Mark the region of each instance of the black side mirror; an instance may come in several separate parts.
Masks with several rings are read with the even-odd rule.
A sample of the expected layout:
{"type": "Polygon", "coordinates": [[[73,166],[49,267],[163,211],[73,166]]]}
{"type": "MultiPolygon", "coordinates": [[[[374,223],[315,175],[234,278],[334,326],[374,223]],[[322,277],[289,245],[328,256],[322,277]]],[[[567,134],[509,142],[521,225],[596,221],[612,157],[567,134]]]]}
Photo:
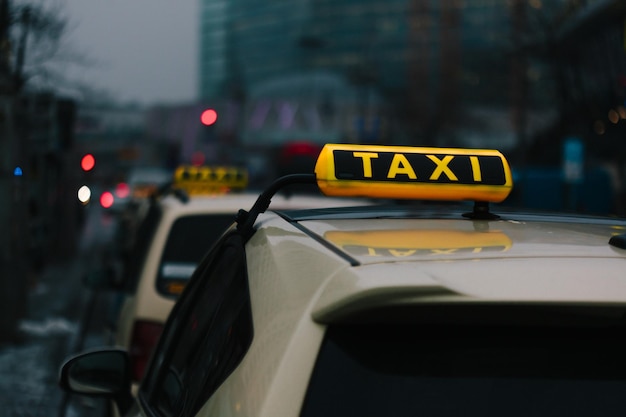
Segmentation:
{"type": "Polygon", "coordinates": [[[67,360],[62,366],[60,371],[59,382],[60,387],[68,392],[77,394],[107,398],[114,400],[121,414],[125,413],[132,404],[130,362],[126,351],[119,349],[108,349],[81,353],[67,360]]]}

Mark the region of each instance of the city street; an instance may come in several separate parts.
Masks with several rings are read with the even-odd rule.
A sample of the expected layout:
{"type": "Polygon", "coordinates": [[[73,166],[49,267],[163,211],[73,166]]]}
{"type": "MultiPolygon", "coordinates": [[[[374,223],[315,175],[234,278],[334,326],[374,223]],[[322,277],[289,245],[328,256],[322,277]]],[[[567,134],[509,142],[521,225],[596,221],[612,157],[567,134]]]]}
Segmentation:
{"type": "Polygon", "coordinates": [[[4,417],[23,417],[56,416],[60,417],[85,416],[92,417],[105,415],[105,402],[97,399],[73,397],[64,393],[57,385],[58,369],[64,359],[80,351],[106,344],[105,320],[110,293],[91,291],[81,282],[88,271],[99,264],[102,249],[111,241],[115,227],[114,219],[97,206],[88,207],[87,217],[82,231],[76,256],[67,261],[50,263],[30,288],[26,317],[19,323],[19,342],[0,346],[0,408],[4,417]]]}

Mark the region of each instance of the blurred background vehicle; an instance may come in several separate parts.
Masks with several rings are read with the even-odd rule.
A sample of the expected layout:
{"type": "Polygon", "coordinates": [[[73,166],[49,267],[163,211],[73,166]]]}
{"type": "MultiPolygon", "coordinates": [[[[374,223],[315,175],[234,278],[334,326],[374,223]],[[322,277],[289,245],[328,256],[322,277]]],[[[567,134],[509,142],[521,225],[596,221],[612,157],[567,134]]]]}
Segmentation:
{"type": "Polygon", "coordinates": [[[116,184],[112,194],[114,197],[110,209],[117,212],[123,212],[128,204],[141,204],[141,202],[146,200],[160,188],[166,185],[172,181],[173,172],[165,167],[134,167],[129,173],[127,179],[116,184]]]}

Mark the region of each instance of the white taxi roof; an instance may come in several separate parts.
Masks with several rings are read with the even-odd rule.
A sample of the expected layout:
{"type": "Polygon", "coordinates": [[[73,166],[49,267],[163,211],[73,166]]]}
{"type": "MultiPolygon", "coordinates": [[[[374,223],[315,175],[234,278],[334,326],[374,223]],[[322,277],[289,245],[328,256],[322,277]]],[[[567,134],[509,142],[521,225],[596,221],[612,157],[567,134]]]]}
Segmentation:
{"type": "MultiPolygon", "coordinates": [[[[218,193],[211,195],[193,195],[185,202],[174,196],[170,195],[166,196],[161,199],[160,204],[165,210],[174,210],[181,213],[233,212],[235,215],[239,209],[244,209],[253,205],[258,197],[258,193],[248,191],[246,192],[218,193]]],[[[372,204],[367,199],[351,198],[331,198],[314,195],[295,193],[293,194],[281,194],[275,195],[272,199],[272,209],[281,210],[335,207],[345,207],[372,204]]]]}
{"type": "MultiPolygon", "coordinates": [[[[584,223],[546,216],[490,220],[450,219],[406,218],[388,219],[354,219],[345,211],[338,210],[335,218],[292,220],[293,224],[311,238],[309,244],[299,247],[302,252],[316,243],[329,249],[325,256],[315,248],[308,253],[289,252],[292,257],[319,257],[318,263],[332,263],[338,255],[344,264],[331,270],[324,279],[310,279],[320,286],[311,289],[312,317],[319,322],[335,321],[354,313],[383,306],[440,303],[557,303],[581,305],[626,305],[626,251],[608,244],[611,237],[626,231],[626,222],[621,220],[584,223]]],[[[282,222],[284,240],[300,241],[303,236],[295,236],[287,222],[282,222]]],[[[257,234],[268,224],[280,228],[279,220],[269,221],[266,213],[257,234]]]]}
{"type": "MultiPolygon", "coordinates": [[[[515,213],[500,216],[489,208],[490,203],[501,203],[509,194],[513,186],[511,170],[504,156],[496,150],[424,148],[372,145],[326,144],[318,158],[314,174],[287,179],[315,183],[323,194],[331,196],[365,196],[382,199],[456,201],[438,210],[412,204],[398,203],[350,210],[320,211],[311,210],[281,215],[282,222],[268,214],[261,216],[251,232],[248,219],[237,226],[245,234],[261,240],[257,246],[268,248],[269,254],[258,254],[259,258],[276,258],[279,265],[274,273],[296,281],[303,275],[306,282],[290,286],[311,288],[309,295],[299,294],[310,302],[312,318],[320,322],[332,321],[356,312],[382,307],[434,303],[515,303],[626,304],[626,250],[609,244],[609,239],[626,231],[626,220],[526,215],[515,213]],[[467,201],[474,201],[473,210],[467,210],[467,201]]],[[[252,218],[262,212],[263,205],[259,204],[250,210],[252,218]]]]}

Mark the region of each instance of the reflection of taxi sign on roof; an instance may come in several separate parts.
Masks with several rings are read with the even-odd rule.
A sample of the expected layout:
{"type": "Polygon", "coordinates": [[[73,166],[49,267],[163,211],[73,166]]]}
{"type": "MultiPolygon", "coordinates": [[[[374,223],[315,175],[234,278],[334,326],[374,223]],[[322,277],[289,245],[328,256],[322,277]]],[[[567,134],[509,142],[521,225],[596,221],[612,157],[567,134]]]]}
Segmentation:
{"type": "Polygon", "coordinates": [[[324,194],[338,196],[361,196],[385,198],[447,200],[470,200],[488,202],[502,202],[512,190],[512,175],[507,161],[499,151],[490,150],[385,146],[349,145],[328,144],[324,147],[318,159],[315,170],[318,186],[324,194]]]}
{"type": "Polygon", "coordinates": [[[240,167],[220,166],[211,167],[207,166],[179,166],[174,173],[174,186],[185,190],[191,195],[216,193],[234,190],[240,190],[245,188],[248,184],[248,174],[246,170],[240,167]]]}
{"type": "Polygon", "coordinates": [[[324,239],[336,245],[354,256],[380,256],[405,257],[423,255],[449,255],[463,253],[477,253],[485,251],[494,251],[503,252],[509,250],[512,245],[511,239],[505,234],[499,231],[487,231],[483,232],[439,229],[427,230],[403,229],[401,230],[344,231],[329,231],[324,234],[324,239]]]}

